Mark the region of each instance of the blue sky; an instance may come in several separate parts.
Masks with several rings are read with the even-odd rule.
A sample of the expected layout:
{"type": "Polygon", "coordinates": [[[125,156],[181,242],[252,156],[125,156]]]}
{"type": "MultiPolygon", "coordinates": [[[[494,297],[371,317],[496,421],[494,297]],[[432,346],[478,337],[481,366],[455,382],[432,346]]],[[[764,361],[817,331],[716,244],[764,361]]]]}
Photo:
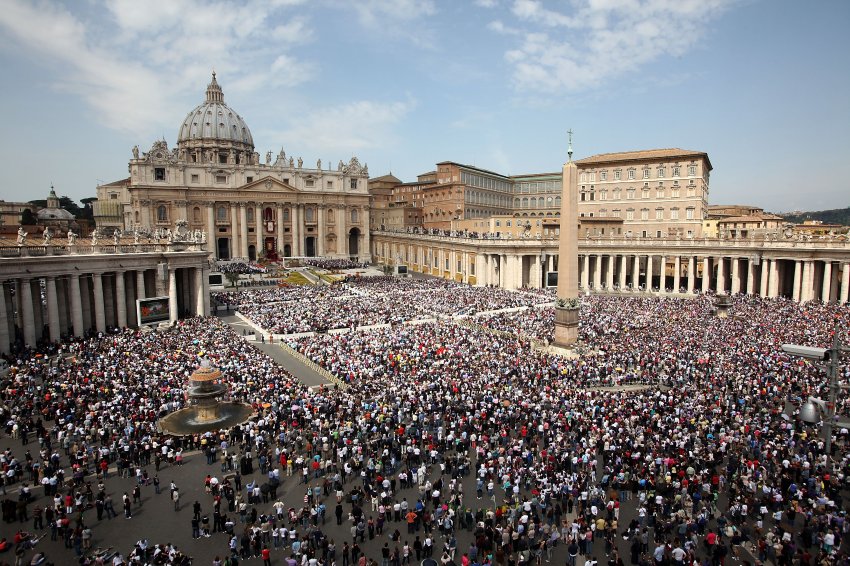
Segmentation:
{"type": "Polygon", "coordinates": [[[125,178],[133,144],[145,150],[162,137],[173,147],[184,115],[202,101],[212,68],[216,70],[228,104],[245,118],[261,156],[269,150],[332,164],[356,154],[374,176],[390,172],[407,182],[446,159],[509,174],[557,171],[566,158],[566,129],[573,128],[576,158],[604,152],[670,147],[707,151],[713,164],[710,204],[746,203],[773,211],[816,210],[850,206],[850,186],[842,172],[850,152],[850,6],[846,0],[801,2],[778,0],[351,0],[164,1],[80,0],[71,2],[4,0],[0,16],[0,62],[4,78],[0,95],[6,116],[0,139],[0,159],[4,173],[0,198],[7,200],[43,199],[53,182],[58,193],[78,199],[94,195],[96,184],[125,178]]]}

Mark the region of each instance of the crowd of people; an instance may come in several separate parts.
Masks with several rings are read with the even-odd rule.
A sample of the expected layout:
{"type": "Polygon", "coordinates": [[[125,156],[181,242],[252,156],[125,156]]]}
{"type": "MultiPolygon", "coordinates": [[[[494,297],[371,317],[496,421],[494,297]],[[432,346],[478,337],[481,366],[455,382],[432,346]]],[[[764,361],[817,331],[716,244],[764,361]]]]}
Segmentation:
{"type": "MultiPolygon", "coordinates": [[[[713,316],[711,299],[583,297],[580,332],[585,354],[573,360],[535,350],[523,335],[550,335],[541,321],[523,322],[546,309],[531,308],[514,315],[516,337],[446,321],[292,340],[289,344],[345,381],[348,387],[308,389],[217,319],[189,319],[164,332],[123,330],[61,345],[54,356],[21,355],[0,388],[0,422],[27,454],[2,453],[4,491],[18,491],[3,502],[4,520],[30,522],[41,509],[40,530],[71,529],[69,552],[85,551],[84,531],[96,538],[101,511],[119,506],[132,519],[135,486],[144,486],[163,466],[178,465],[185,452],[199,450],[221,466],[222,476],[210,479],[204,508],[214,510],[210,534],[221,537],[222,556],[244,558],[274,554],[292,564],[362,566],[375,559],[396,566],[426,557],[468,565],[529,565],[557,555],[573,566],[579,555],[644,566],[722,564],[731,557],[805,566],[846,564],[849,524],[844,514],[850,469],[848,430],[837,427],[829,454],[817,432],[793,414],[783,419],[784,404],[828,395],[820,368],[782,352],[782,342],[829,347],[833,330],[847,331],[849,307],[737,296],[726,320],[713,316]],[[258,414],[251,422],[214,436],[167,437],[157,432],[156,418],[185,405],[186,380],[203,357],[221,368],[231,399],[253,404],[258,414]],[[296,505],[281,504],[275,481],[306,494],[296,505]],[[649,387],[603,389],[632,382],[649,387]],[[114,465],[120,479],[105,477],[114,465]]],[[[316,307],[303,295],[344,292],[354,297],[414,297],[432,312],[458,312],[454,308],[533,304],[534,294],[484,289],[474,298],[465,286],[411,282],[434,288],[398,288],[389,280],[364,281],[339,291],[259,290],[301,307],[300,317],[316,307]]],[[[850,403],[843,390],[835,410],[848,415],[850,403]]],[[[258,302],[254,292],[234,295],[234,303],[258,302]]],[[[846,361],[838,378],[846,383],[850,375],[846,361]]],[[[196,532],[208,534],[200,512],[196,532]]]]}
{"type": "Polygon", "coordinates": [[[364,269],[371,265],[367,262],[360,262],[348,259],[313,258],[307,258],[300,261],[304,265],[332,271],[351,269],[364,269]]]}
{"type": "Polygon", "coordinates": [[[266,273],[267,269],[253,262],[242,260],[231,260],[223,261],[216,261],[216,270],[222,273],[255,274],[266,273]]]}

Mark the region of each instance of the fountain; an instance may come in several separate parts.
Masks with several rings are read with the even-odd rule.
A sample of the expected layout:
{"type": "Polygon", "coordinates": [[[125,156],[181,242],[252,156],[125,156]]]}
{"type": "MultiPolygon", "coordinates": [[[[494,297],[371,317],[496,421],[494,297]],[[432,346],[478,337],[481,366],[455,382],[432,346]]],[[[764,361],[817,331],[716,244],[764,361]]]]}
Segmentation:
{"type": "Polygon", "coordinates": [[[189,406],[171,413],[159,419],[158,427],[163,433],[180,436],[231,428],[248,420],[255,410],[249,405],[239,403],[222,401],[228,387],[220,382],[221,371],[211,365],[209,359],[204,359],[194,373],[190,376],[188,390],[189,406]]]}

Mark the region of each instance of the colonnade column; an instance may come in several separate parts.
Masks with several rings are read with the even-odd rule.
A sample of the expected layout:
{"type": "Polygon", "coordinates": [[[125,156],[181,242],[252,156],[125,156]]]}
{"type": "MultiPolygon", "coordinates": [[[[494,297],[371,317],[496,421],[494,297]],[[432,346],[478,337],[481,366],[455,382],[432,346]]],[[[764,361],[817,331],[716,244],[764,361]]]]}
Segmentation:
{"type": "Polygon", "coordinates": [[[646,278],[645,282],[646,286],[646,291],[651,293],[653,288],[652,285],[652,281],[654,268],[653,263],[653,257],[651,253],[647,257],[646,274],[646,278]]]}
{"type": "Polygon", "coordinates": [[[673,286],[673,293],[678,293],[681,287],[681,259],[679,255],[675,255],[674,260],[673,286]]]}
{"type": "Polygon", "coordinates": [[[244,203],[239,203],[240,221],[240,257],[247,259],[249,255],[248,250],[248,233],[247,210],[247,205],[244,203]]]}
{"type": "Polygon", "coordinates": [[[81,298],[80,276],[76,274],[70,276],[70,286],[71,312],[72,324],[75,337],[82,337],[84,334],[83,312],[81,298]]]}
{"type": "Polygon", "coordinates": [[[117,326],[123,328],[127,326],[127,307],[126,303],[125,274],[122,270],[115,273],[116,289],[115,293],[116,299],[117,326]]]}
{"type": "Polygon", "coordinates": [[[6,298],[6,284],[0,283],[0,354],[6,354],[10,352],[10,332],[6,298]]]}
{"type": "Polygon", "coordinates": [[[632,286],[633,290],[637,290],[639,287],[639,279],[640,259],[640,255],[633,255],[632,276],[632,286]]]}
{"type": "Polygon", "coordinates": [[[740,272],[740,258],[736,257],[731,257],[731,284],[730,293],[734,295],[740,293],[741,289],[740,272]]]}
{"type": "Polygon", "coordinates": [[[36,345],[36,338],[33,307],[33,297],[32,290],[29,279],[18,279],[17,284],[21,297],[20,306],[20,317],[22,323],[25,345],[35,347],[36,345]]]}
{"type": "Polygon", "coordinates": [[[666,273],[667,257],[663,254],[660,259],[659,280],[659,289],[662,293],[666,292],[666,273]]]}
{"type": "Polygon", "coordinates": [[[800,260],[796,260],[795,264],[792,294],[793,301],[800,302],[801,283],[802,271],[802,263],[800,260]]]}
{"type": "Polygon", "coordinates": [[[169,299],[169,313],[170,317],[169,321],[173,323],[178,320],[179,315],[178,310],[177,281],[176,269],[172,267],[168,267],[168,277],[169,289],[168,293],[169,299]]]}
{"type": "Polygon", "coordinates": [[[824,303],[828,303],[830,300],[831,290],[832,268],[832,263],[829,261],[825,261],[824,266],[821,299],[824,303]]]}
{"type": "Polygon", "coordinates": [[[840,304],[844,304],[848,302],[848,296],[850,289],[850,263],[845,262],[842,266],[841,283],[841,287],[839,300],[840,304]]]}
{"type": "Polygon", "coordinates": [[[752,296],[755,292],[755,261],[751,256],[748,260],[746,294],[752,296]]]}
{"type": "Polygon", "coordinates": [[[302,250],[301,223],[301,211],[302,205],[298,203],[292,205],[290,217],[292,240],[292,255],[299,257],[303,255],[302,250]]]}
{"type": "Polygon", "coordinates": [[[204,289],[204,269],[197,266],[194,270],[194,280],[196,304],[195,312],[197,316],[205,316],[205,306],[204,304],[206,300],[204,289]]]}
{"type": "Polygon", "coordinates": [[[595,264],[593,272],[593,285],[594,291],[599,291],[601,287],[602,261],[604,256],[600,254],[596,254],[595,258],[595,264]]]}
{"type": "Polygon", "coordinates": [[[105,312],[104,295],[102,279],[102,274],[98,273],[94,273],[92,276],[95,317],[95,327],[97,332],[104,332],[106,327],[105,312]]]}
{"type": "Polygon", "coordinates": [[[716,258],[717,264],[717,273],[716,294],[724,294],[726,290],[725,258],[722,256],[718,257],[720,258],[716,258]]]}
{"type": "Polygon", "coordinates": [[[47,304],[48,316],[49,337],[52,342],[58,342],[61,337],[59,318],[58,297],[55,277],[46,277],[47,304]]]}
{"type": "Polygon", "coordinates": [[[583,266],[581,276],[581,285],[582,289],[587,290],[589,287],[589,255],[585,254],[583,257],[583,266]]]}
{"type": "Polygon", "coordinates": [[[803,262],[802,277],[802,282],[800,294],[800,302],[806,302],[812,299],[812,286],[811,282],[812,276],[812,263],[809,259],[803,262]]]}
{"type": "Polygon", "coordinates": [[[705,293],[709,290],[711,276],[710,265],[710,260],[708,256],[704,256],[702,262],[703,260],[702,281],[702,292],[705,293]]]}
{"type": "Polygon", "coordinates": [[[612,291],[614,284],[614,270],[616,263],[616,256],[612,255],[607,255],[606,287],[608,291],[612,291]]]}
{"type": "Polygon", "coordinates": [[[619,284],[620,290],[624,290],[626,286],[627,264],[628,262],[627,255],[624,254],[620,256],[620,261],[619,284]]]}
{"type": "Polygon", "coordinates": [[[769,291],[769,296],[774,298],[778,296],[779,291],[778,268],[778,259],[772,259],[770,266],[769,291]]]}
{"type": "Polygon", "coordinates": [[[767,298],[769,295],[769,286],[770,264],[770,260],[763,257],[761,261],[760,295],[762,297],[767,298]]]}
{"type": "Polygon", "coordinates": [[[695,255],[688,258],[688,271],[687,276],[688,282],[687,287],[687,291],[689,294],[693,294],[695,287],[696,260],[695,255]]]}

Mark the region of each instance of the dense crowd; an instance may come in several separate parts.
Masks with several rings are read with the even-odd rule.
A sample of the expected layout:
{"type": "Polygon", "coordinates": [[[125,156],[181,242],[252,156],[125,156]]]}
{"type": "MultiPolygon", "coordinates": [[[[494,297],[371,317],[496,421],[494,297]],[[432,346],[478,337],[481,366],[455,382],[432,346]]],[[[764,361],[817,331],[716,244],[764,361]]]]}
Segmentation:
{"type": "Polygon", "coordinates": [[[440,316],[466,315],[495,310],[523,307],[552,300],[548,295],[522,292],[518,293],[491,287],[475,287],[438,279],[378,277],[358,277],[328,286],[295,286],[282,289],[216,293],[212,297],[217,303],[235,306],[240,313],[265,330],[274,334],[292,334],[312,332],[323,332],[330,329],[354,328],[419,320],[440,316]]]}
{"type": "Polygon", "coordinates": [[[229,261],[216,261],[216,271],[223,273],[252,274],[266,273],[267,269],[255,263],[241,260],[231,260],[229,261]]]}
{"type": "MultiPolygon", "coordinates": [[[[0,389],[5,433],[33,446],[28,458],[2,453],[4,483],[44,485],[46,500],[35,495],[3,501],[4,518],[31,517],[36,506],[55,509],[45,529],[67,522],[63,534],[75,550],[86,528],[98,529],[94,514],[111,494],[84,480],[111,464],[125,477],[179,462],[184,450],[202,450],[210,461],[221,461],[222,477],[208,480],[209,505],[216,509],[211,533],[225,532],[227,555],[263,557],[268,549],[297,564],[354,566],[367,537],[384,536],[380,557],[387,566],[427,557],[469,565],[529,565],[561,552],[571,566],[579,554],[645,566],[720,564],[746,547],[760,560],[781,564],[846,564],[849,523],[843,514],[849,469],[847,429],[837,429],[830,454],[818,434],[795,417],[781,418],[785,401],[827,396],[825,380],[816,366],[783,353],[779,345],[788,342],[827,347],[835,327],[847,331],[849,308],[811,303],[801,306],[788,300],[737,297],[727,320],[712,315],[710,299],[584,297],[580,330],[586,353],[574,361],[534,350],[525,338],[497,335],[446,321],[290,341],[292,346],[349,383],[347,388],[309,390],[215,319],[190,319],[167,331],[147,333],[127,330],[61,346],[58,357],[21,357],[0,389]],[[258,417],[217,437],[165,438],[155,430],[156,417],[184,405],[184,382],[203,356],[221,368],[231,398],[255,405],[258,417]],[[274,486],[292,476],[303,481],[304,502],[290,508],[276,504],[274,486]],[[664,386],[610,391],[598,386],[647,382],[664,386]],[[325,516],[351,535],[335,542],[325,526],[325,516]],[[235,468],[248,477],[255,461],[259,474],[250,483],[223,474],[235,468]],[[620,505],[634,507],[634,521],[619,524],[620,505]],[[95,510],[83,509],[90,490],[95,510]],[[470,545],[458,548],[461,531],[470,545]],[[631,555],[617,555],[624,543],[631,555]]],[[[399,291],[437,310],[469,301],[462,287],[399,291]]],[[[479,303],[527,305],[528,294],[485,290],[479,303]]],[[[346,289],[355,297],[390,284],[376,280],[346,289]]],[[[848,414],[848,396],[842,391],[836,411],[848,414]]],[[[531,308],[516,315],[519,328],[523,317],[541,310],[531,308]]],[[[845,361],[839,377],[846,384],[850,371],[845,361]]],[[[305,300],[301,316],[316,306],[305,300]]],[[[285,289],[261,292],[286,297],[285,289]]],[[[207,534],[200,515],[197,532],[207,534]]]]}
{"type": "Polygon", "coordinates": [[[347,259],[308,258],[301,261],[305,265],[315,267],[332,271],[350,269],[364,269],[370,266],[368,262],[359,262],[347,259]]]}

